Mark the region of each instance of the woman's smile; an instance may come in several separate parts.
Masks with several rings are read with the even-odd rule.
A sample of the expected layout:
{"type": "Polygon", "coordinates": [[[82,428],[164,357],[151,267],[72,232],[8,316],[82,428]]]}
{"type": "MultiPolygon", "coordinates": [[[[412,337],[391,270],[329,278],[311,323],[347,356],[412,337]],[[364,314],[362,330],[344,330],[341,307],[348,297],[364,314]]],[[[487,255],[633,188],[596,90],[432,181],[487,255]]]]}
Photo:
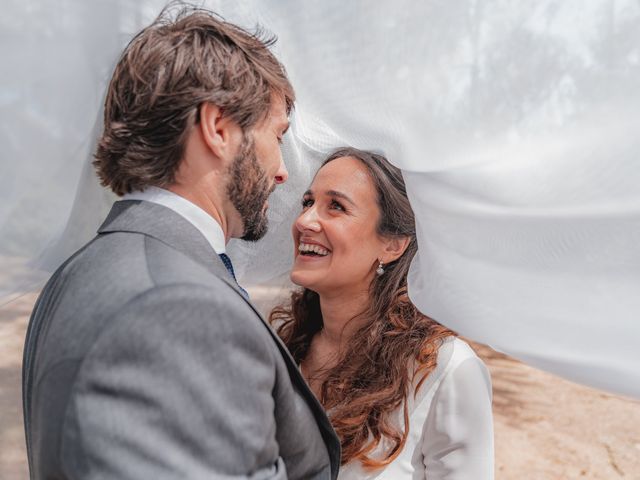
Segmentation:
{"type": "Polygon", "coordinates": [[[331,250],[325,245],[317,241],[315,241],[309,238],[301,237],[299,241],[297,248],[296,260],[305,261],[312,261],[324,260],[331,255],[331,250]]]}

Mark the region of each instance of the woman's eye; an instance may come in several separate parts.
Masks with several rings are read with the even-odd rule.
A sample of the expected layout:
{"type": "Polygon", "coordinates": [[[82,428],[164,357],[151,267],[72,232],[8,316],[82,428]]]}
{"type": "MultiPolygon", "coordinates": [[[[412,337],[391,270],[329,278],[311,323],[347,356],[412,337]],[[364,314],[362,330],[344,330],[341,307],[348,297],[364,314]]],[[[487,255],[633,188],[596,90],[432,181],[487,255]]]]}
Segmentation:
{"type": "Polygon", "coordinates": [[[345,209],[342,204],[334,200],[333,199],[330,206],[333,210],[334,209],[342,211],[345,211],[345,209]]]}
{"type": "Polygon", "coordinates": [[[301,203],[303,208],[307,208],[313,205],[313,200],[311,199],[303,199],[301,203]]]}

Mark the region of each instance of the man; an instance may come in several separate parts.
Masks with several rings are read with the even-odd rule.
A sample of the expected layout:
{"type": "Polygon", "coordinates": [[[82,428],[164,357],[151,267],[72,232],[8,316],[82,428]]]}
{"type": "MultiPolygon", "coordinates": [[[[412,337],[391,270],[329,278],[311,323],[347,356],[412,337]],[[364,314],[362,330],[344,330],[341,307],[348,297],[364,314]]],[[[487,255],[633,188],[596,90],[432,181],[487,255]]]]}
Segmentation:
{"type": "Polygon", "coordinates": [[[224,246],[231,237],[255,241],[265,235],[267,199],[274,187],[288,178],[279,147],[295,96],[283,68],[260,39],[202,10],[189,10],[171,20],[164,15],[132,40],[116,67],[105,102],[105,125],[94,163],[102,183],[124,198],[116,203],[95,238],[60,267],[44,289],[33,312],[25,346],[23,385],[25,424],[31,477],[66,479],[242,478],[259,479],[335,479],[340,458],[340,445],[322,409],[305,384],[293,360],[237,284],[224,246]]]}

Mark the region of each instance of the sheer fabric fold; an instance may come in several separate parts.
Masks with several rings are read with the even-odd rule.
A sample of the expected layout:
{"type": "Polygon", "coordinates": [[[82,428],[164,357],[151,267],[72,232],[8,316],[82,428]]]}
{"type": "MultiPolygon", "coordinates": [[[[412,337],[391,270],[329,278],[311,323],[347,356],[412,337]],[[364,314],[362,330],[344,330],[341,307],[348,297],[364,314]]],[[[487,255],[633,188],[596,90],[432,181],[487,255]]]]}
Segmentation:
{"type": "MultiPolygon", "coordinates": [[[[229,252],[243,286],[285,277],[291,261],[290,225],[299,208],[299,199],[326,154],[343,144],[378,151],[403,170],[418,223],[419,256],[411,266],[410,297],[427,314],[472,339],[484,342],[538,367],[599,388],[640,398],[640,323],[637,319],[640,303],[640,144],[637,133],[640,117],[640,3],[632,0],[545,0],[533,3],[479,0],[371,2],[246,0],[203,3],[229,20],[251,29],[258,23],[280,38],[274,50],[286,67],[299,97],[283,150],[291,178],[270,203],[271,233],[257,245],[232,242],[229,252]]],[[[3,7],[1,48],[7,67],[0,96],[3,147],[0,181],[0,295],[5,301],[42,281],[33,266],[50,269],[92,236],[114,197],[99,187],[89,165],[100,122],[100,103],[116,58],[130,37],[159,13],[165,2],[72,2],[12,2],[3,7]]]]}

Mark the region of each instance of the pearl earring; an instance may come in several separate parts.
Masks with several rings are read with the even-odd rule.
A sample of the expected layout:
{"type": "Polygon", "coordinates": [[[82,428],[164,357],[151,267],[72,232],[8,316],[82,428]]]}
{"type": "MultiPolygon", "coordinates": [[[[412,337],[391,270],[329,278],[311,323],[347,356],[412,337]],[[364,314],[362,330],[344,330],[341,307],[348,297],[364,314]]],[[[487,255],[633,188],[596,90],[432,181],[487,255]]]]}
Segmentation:
{"type": "Polygon", "coordinates": [[[383,275],[384,273],[383,263],[380,260],[379,263],[377,270],[376,268],[376,274],[379,276],[383,275]]]}

